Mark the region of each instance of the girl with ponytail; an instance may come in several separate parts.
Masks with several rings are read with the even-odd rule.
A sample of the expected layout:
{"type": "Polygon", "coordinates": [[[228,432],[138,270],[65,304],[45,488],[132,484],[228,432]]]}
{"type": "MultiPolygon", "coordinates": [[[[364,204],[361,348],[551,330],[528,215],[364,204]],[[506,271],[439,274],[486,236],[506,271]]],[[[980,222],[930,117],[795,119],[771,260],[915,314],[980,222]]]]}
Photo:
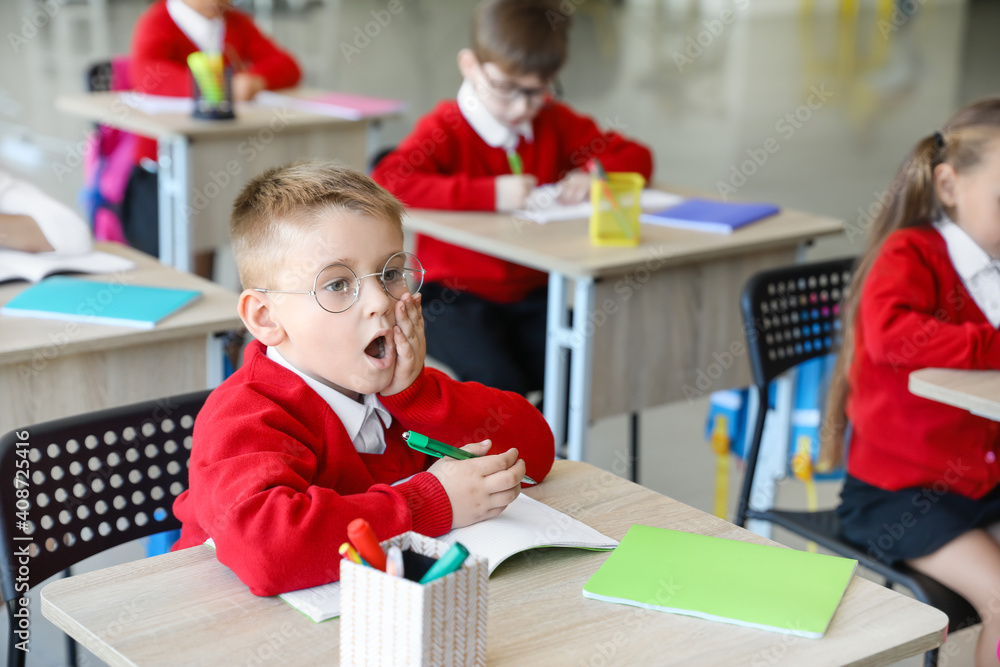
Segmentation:
{"type": "Polygon", "coordinates": [[[833,466],[842,458],[848,433],[847,474],[838,511],[845,537],[875,557],[888,562],[903,561],[954,589],[975,606],[984,622],[976,653],[976,665],[995,665],[1000,626],[1000,534],[1000,505],[1000,424],[912,394],[907,390],[910,371],[925,367],[1000,369],[1000,98],[977,101],[955,114],[940,130],[922,139],[907,157],[890,186],[889,200],[869,231],[867,246],[857,265],[843,311],[843,345],[831,385],[823,434],[823,463],[833,466]]]}

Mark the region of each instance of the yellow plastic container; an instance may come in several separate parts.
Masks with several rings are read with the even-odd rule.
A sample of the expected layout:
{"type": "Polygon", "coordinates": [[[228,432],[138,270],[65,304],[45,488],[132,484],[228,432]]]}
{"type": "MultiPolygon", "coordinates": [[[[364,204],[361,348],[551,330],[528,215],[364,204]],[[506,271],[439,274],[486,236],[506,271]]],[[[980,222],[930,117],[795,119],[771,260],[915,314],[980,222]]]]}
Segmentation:
{"type": "Polygon", "coordinates": [[[634,246],[640,243],[640,226],[639,221],[640,205],[640,195],[646,181],[640,174],[631,172],[609,172],[608,177],[608,185],[612,193],[617,200],[620,208],[620,215],[617,214],[604,194],[603,183],[593,179],[591,186],[591,196],[592,212],[590,220],[590,236],[592,244],[614,246],[634,246]]]}

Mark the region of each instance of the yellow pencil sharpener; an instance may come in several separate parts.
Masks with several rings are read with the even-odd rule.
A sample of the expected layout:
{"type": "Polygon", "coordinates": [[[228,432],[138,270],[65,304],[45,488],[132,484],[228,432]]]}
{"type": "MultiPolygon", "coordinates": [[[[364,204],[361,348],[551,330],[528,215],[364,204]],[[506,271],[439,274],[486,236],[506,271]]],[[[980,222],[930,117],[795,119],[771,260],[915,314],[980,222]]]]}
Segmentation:
{"type": "Polygon", "coordinates": [[[632,172],[609,172],[607,181],[592,179],[590,200],[593,207],[590,219],[590,237],[593,245],[623,246],[634,246],[640,243],[640,226],[639,222],[640,204],[640,195],[645,183],[643,176],[632,172]]]}

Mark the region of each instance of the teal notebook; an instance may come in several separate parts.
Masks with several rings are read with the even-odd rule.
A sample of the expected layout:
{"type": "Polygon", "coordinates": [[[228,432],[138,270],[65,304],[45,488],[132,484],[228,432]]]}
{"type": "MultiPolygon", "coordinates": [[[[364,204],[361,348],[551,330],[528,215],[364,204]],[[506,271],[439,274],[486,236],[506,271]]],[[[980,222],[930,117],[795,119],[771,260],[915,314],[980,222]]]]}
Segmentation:
{"type": "Polygon", "coordinates": [[[832,556],[638,525],[633,525],[615,550],[584,586],[583,595],[589,598],[699,617],[706,619],[811,638],[823,636],[850,582],[858,561],[832,556]]]}
{"type": "Polygon", "coordinates": [[[153,328],[158,322],[202,296],[198,291],[91,281],[63,276],[53,276],[34,284],[16,296],[0,310],[1,315],[55,319],[141,328],[153,328]]]}

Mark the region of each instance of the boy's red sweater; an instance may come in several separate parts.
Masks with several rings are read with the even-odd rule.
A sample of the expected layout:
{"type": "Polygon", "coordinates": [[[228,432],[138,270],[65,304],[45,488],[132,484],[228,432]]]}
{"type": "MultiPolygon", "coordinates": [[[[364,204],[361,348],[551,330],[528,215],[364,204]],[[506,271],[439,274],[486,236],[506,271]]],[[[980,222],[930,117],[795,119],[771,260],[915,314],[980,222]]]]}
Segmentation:
{"type": "MultiPolygon", "coordinates": [[[[441,101],[434,110],[420,120],[411,134],[373,170],[372,177],[400,199],[408,207],[452,210],[495,211],[495,177],[511,173],[505,150],[487,145],[464,118],[455,100],[441,101]]],[[[533,142],[521,141],[517,149],[523,164],[524,173],[536,176],[539,184],[556,183],[573,169],[582,169],[589,158],[598,158],[607,171],[630,171],[639,173],[649,182],[653,169],[652,153],[648,148],[615,132],[603,132],[591,118],[577,114],[565,104],[554,102],[542,108],[533,121],[533,142]]],[[[495,302],[506,303],[518,301],[548,281],[544,273],[418,234],[416,252],[427,271],[426,279],[460,291],[466,291],[495,302]]]]}
{"type": "Polygon", "coordinates": [[[848,472],[865,482],[889,490],[924,486],[942,494],[944,490],[979,499],[1000,482],[1000,424],[961,409],[913,395],[908,388],[909,373],[924,367],[1000,369],[1000,334],[987,320],[962,283],[951,262],[943,237],[930,225],[896,231],[886,241],[864,285],[855,331],[855,349],[850,374],[848,413],[853,428],[848,459],[848,472]]]}
{"type": "Polygon", "coordinates": [[[394,419],[386,434],[386,451],[380,455],[359,453],[332,408],[296,374],[267,358],[264,345],[255,341],[247,348],[245,365],[217,388],[209,397],[196,419],[189,470],[190,487],[174,502],[174,514],[183,522],[182,533],[173,550],[202,544],[210,536],[215,542],[217,559],[231,568],[255,595],[267,596],[339,580],[339,546],[347,540],[347,523],[360,516],[368,520],[380,540],[411,530],[435,537],[450,531],[452,520],[451,502],[436,476],[423,471],[436,460],[408,447],[400,435],[409,428],[456,446],[491,438],[493,455],[516,446],[530,476],[539,482],[549,473],[554,457],[553,435],[543,417],[521,396],[472,383],[460,383],[433,369],[425,369],[408,390],[380,399],[394,419]]]}
{"type": "MultiPolygon", "coordinates": [[[[140,17],[134,29],[129,64],[130,77],[133,89],[147,94],[182,97],[192,97],[192,76],[187,65],[187,56],[199,49],[174,22],[168,11],[166,0],[159,0],[140,17]]],[[[295,59],[258,30],[251,17],[237,10],[231,9],[225,12],[224,57],[228,66],[235,68],[242,65],[247,72],[263,77],[269,90],[295,86],[302,76],[295,59]],[[242,62],[234,63],[229,59],[234,52],[242,62]]],[[[156,140],[141,136],[137,146],[136,162],[145,157],[156,160],[156,140]]]]}

